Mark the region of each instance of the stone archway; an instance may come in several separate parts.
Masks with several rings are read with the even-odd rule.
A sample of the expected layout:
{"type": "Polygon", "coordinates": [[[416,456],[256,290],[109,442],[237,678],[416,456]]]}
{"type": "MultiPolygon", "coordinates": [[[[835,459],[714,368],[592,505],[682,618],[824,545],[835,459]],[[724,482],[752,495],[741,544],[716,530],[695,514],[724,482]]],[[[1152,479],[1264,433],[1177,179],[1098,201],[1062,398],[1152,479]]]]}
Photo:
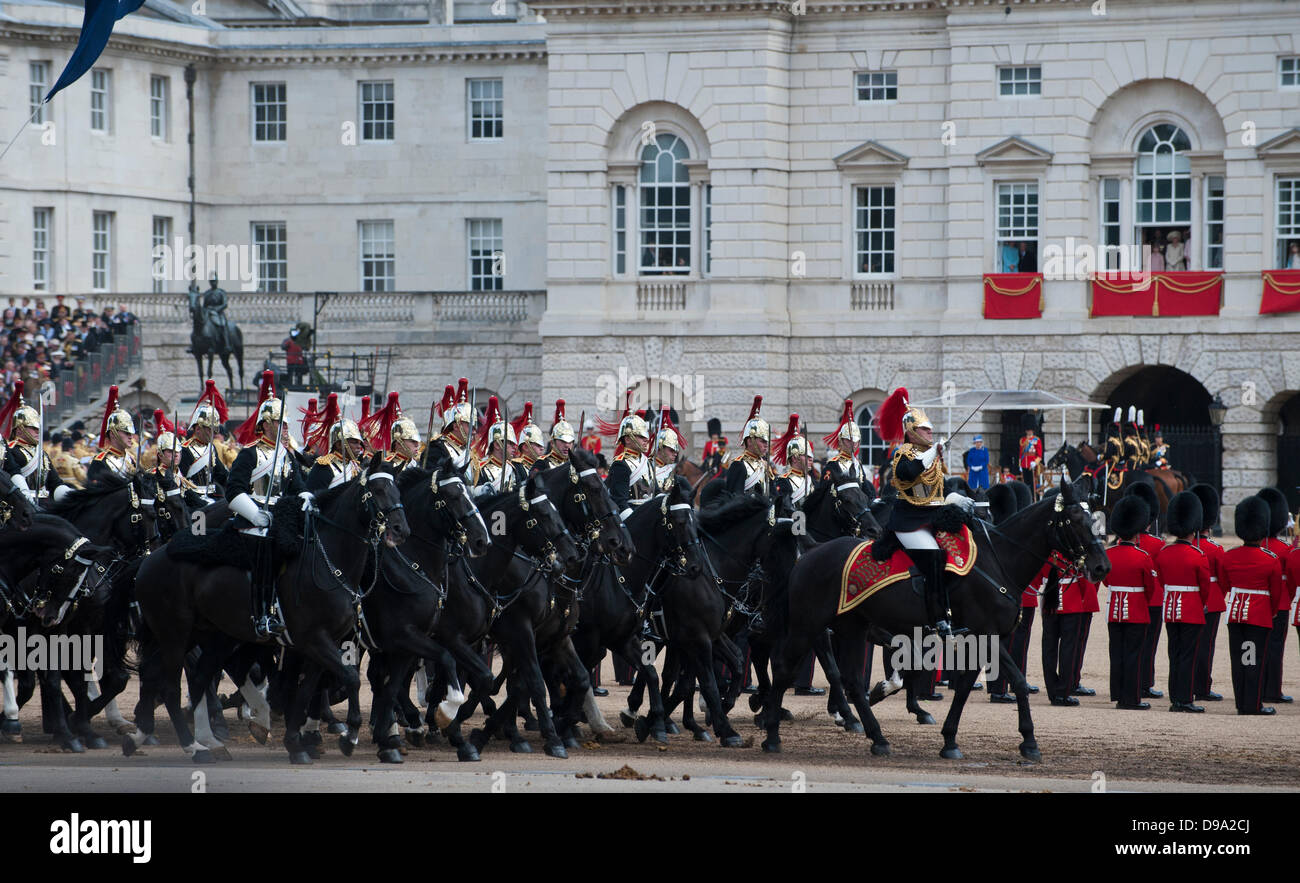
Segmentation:
{"type": "Polygon", "coordinates": [[[1287,496],[1291,511],[1300,510],[1300,426],[1300,391],[1290,390],[1276,395],[1265,413],[1273,415],[1276,423],[1275,471],[1276,485],[1287,496]]]}

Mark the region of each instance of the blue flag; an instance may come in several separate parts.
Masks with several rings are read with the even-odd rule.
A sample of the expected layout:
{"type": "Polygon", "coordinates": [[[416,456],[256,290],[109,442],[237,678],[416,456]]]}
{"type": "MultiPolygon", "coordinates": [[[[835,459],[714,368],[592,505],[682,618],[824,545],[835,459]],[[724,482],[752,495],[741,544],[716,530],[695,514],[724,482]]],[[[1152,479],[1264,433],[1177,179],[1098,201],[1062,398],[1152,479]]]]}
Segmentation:
{"type": "Polygon", "coordinates": [[[110,37],[114,23],[142,6],[145,0],[86,0],[84,18],[77,45],[58,80],[45,96],[46,103],[59,91],[73,83],[91,69],[105,48],[110,37]]]}

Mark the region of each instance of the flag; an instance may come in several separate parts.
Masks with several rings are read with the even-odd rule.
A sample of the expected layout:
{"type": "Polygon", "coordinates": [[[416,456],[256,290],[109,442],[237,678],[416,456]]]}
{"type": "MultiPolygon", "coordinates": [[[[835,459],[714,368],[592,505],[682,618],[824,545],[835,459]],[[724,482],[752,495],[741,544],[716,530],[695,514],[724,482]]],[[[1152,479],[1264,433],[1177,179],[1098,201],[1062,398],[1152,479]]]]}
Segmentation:
{"type": "Polygon", "coordinates": [[[114,23],[142,6],[146,0],[86,0],[84,19],[76,47],[59,78],[46,95],[44,101],[48,102],[57,92],[70,85],[90,70],[104,50],[110,37],[114,23]]]}

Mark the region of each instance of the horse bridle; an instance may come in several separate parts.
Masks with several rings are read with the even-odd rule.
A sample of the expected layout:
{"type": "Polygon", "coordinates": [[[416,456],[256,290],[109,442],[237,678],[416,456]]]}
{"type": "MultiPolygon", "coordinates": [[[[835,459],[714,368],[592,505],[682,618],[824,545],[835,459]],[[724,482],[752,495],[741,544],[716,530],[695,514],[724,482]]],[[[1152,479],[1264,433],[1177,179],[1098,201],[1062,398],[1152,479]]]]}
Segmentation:
{"type": "Polygon", "coordinates": [[[381,541],[387,529],[388,517],[397,511],[405,509],[399,494],[396,503],[387,509],[382,509],[374,492],[369,487],[371,481],[375,479],[385,479],[392,483],[396,489],[395,477],[389,472],[380,471],[367,474],[364,482],[361,501],[366,507],[369,524],[366,538],[369,545],[376,546],[381,541]]]}
{"type": "MultiPolygon", "coordinates": [[[[108,568],[78,553],[81,547],[89,543],[88,537],[80,536],[71,543],[63,552],[61,558],[55,558],[52,563],[41,569],[41,576],[38,582],[38,595],[30,605],[30,609],[38,614],[49,604],[53,602],[56,590],[46,582],[51,578],[62,576],[72,562],[82,565],[81,571],[62,600],[62,604],[75,606],[76,602],[82,598],[89,597],[101,582],[108,568]],[[95,568],[100,576],[87,586],[85,578],[91,567],[95,568]]],[[[61,621],[66,612],[58,618],[61,621]]]]}
{"type": "MultiPolygon", "coordinates": [[[[580,506],[583,522],[583,549],[585,553],[585,543],[598,541],[604,523],[613,518],[610,527],[618,527],[621,522],[611,506],[607,512],[593,516],[591,508],[588,503],[589,493],[577,489],[568,497],[580,506]]],[[[596,476],[599,484],[598,472],[594,467],[585,469],[580,472],[570,463],[570,483],[575,486],[580,485],[582,479],[596,476]]]]}
{"type": "MultiPolygon", "coordinates": [[[[519,486],[518,501],[520,509],[524,515],[528,516],[532,506],[549,505],[556,521],[560,526],[560,530],[555,537],[547,536],[544,528],[541,532],[544,541],[536,552],[528,553],[533,557],[539,557],[545,562],[547,571],[553,565],[558,554],[554,540],[567,536],[570,541],[576,543],[554,505],[546,494],[542,493],[529,500],[526,493],[526,483],[519,486]]],[[[534,532],[540,525],[539,519],[534,515],[525,518],[524,525],[525,531],[534,532]]]]}
{"type": "MultiPolygon", "coordinates": [[[[846,505],[840,495],[840,491],[855,487],[861,489],[861,484],[857,481],[845,481],[834,484],[833,480],[829,490],[837,513],[842,513],[846,505]]],[[[870,505],[865,505],[856,513],[850,515],[853,532],[852,536],[861,536],[863,515],[871,515],[870,505]]]]}

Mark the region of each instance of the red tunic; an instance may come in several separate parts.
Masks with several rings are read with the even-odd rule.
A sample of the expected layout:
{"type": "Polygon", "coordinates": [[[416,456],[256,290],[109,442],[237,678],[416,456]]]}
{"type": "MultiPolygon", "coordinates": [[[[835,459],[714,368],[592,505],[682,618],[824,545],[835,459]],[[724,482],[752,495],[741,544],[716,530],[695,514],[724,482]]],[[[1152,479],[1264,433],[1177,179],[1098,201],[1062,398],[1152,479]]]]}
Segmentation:
{"type": "Polygon", "coordinates": [[[1050,564],[1045,564],[1027,588],[1022,592],[1021,608],[1037,608],[1039,604],[1039,597],[1051,568],[1050,564]]]}
{"type": "MultiPolygon", "coordinates": [[[[1159,537],[1143,532],[1138,535],[1138,542],[1140,546],[1151,558],[1154,564],[1156,556],[1164,547],[1164,543],[1159,537]]],[[[1147,599],[1150,607],[1162,607],[1164,602],[1164,591],[1163,587],[1157,579],[1156,590],[1153,594],[1148,594],[1147,599]]]]}
{"type": "Polygon", "coordinates": [[[1274,553],[1282,564],[1282,579],[1286,601],[1282,608],[1289,608],[1295,585],[1289,578],[1286,569],[1286,563],[1292,547],[1280,539],[1274,538],[1267,538],[1260,546],[1274,553]]]}
{"type": "Polygon", "coordinates": [[[1231,591],[1228,600],[1228,622],[1242,623],[1271,629],[1274,614],[1285,605],[1281,563],[1275,555],[1259,547],[1245,546],[1225,551],[1223,562],[1231,591]]]}
{"type": "Polygon", "coordinates": [[[590,434],[582,437],[580,441],[580,446],[584,449],[589,451],[594,454],[599,454],[601,450],[602,445],[600,436],[596,434],[590,434]]]}
{"type": "Polygon", "coordinates": [[[1037,436],[1032,439],[1028,439],[1022,438],[1019,445],[1020,454],[1020,458],[1019,462],[1022,469],[1032,469],[1038,461],[1042,459],[1042,442],[1037,436]]]}
{"type": "Polygon", "coordinates": [[[1085,577],[1080,577],[1083,585],[1082,592],[1083,596],[1084,612],[1093,613],[1100,611],[1099,600],[1100,585],[1089,580],[1085,577]]]}
{"type": "Polygon", "coordinates": [[[1158,578],[1149,555],[1134,543],[1122,542],[1106,550],[1112,569],[1104,581],[1109,590],[1108,611],[1108,621],[1124,623],[1150,623],[1147,598],[1155,593],[1158,578]]]}
{"type": "Polygon", "coordinates": [[[1223,568],[1223,559],[1224,551],[1221,545],[1207,538],[1202,538],[1197,542],[1210,563],[1210,569],[1213,586],[1210,598],[1206,605],[1206,613],[1226,612],[1226,593],[1229,588],[1223,568]]]}
{"type": "Polygon", "coordinates": [[[1085,599],[1088,583],[1084,577],[1073,573],[1062,575],[1059,581],[1059,605],[1056,613],[1063,614],[1082,613],[1087,612],[1087,605],[1085,599]]]}
{"type": "Polygon", "coordinates": [[[1165,592],[1163,618],[1165,622],[1196,624],[1205,624],[1205,607],[1213,591],[1213,584],[1209,562],[1204,552],[1191,543],[1179,540],[1169,544],[1156,556],[1155,565],[1165,592]]]}

